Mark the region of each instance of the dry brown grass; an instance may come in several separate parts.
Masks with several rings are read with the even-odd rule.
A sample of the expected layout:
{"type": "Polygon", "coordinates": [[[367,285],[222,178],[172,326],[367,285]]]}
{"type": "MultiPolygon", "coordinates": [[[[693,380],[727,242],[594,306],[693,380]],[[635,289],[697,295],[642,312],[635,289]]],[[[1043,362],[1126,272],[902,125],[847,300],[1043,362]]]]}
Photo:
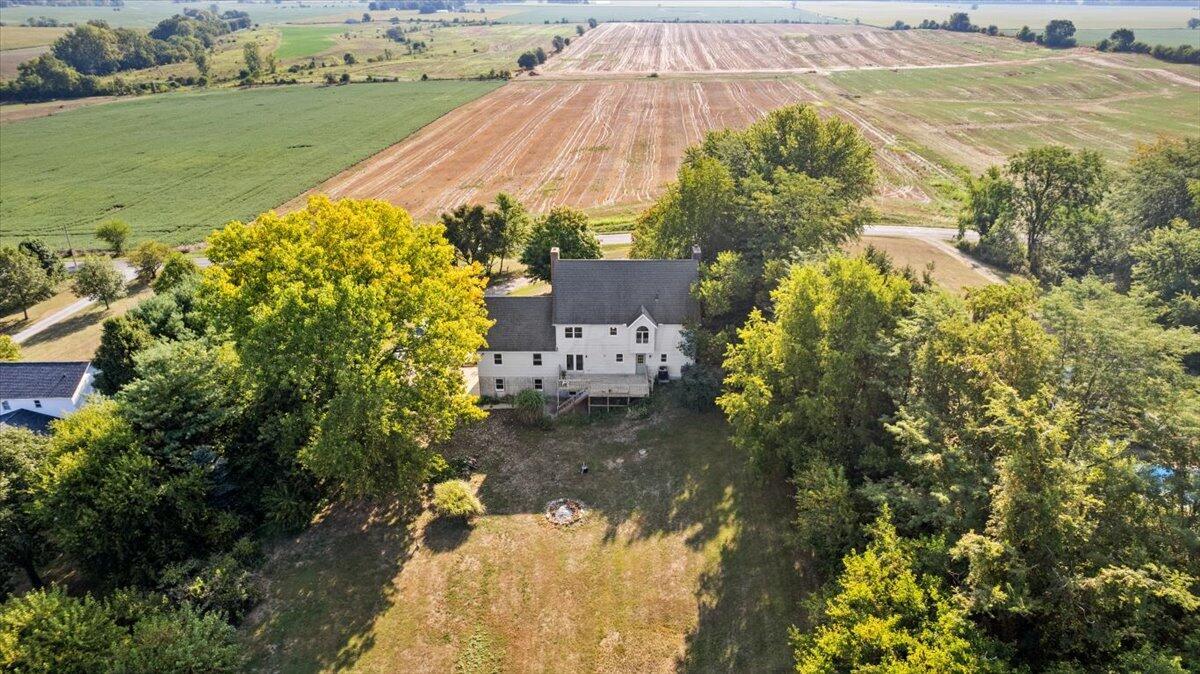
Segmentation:
{"type": "Polygon", "coordinates": [[[870,245],[887,253],[898,267],[910,266],[918,275],[923,273],[930,262],[934,265],[932,275],[935,283],[952,292],[960,293],[967,289],[989,284],[990,280],[961,259],[930,242],[914,238],[909,238],[874,236],[865,236],[847,248],[854,253],[860,252],[870,245]]]}
{"type": "Polygon", "coordinates": [[[359,504],[335,507],[312,529],[276,549],[267,565],[268,597],[243,630],[257,671],[300,672],[339,670],[382,672],[515,671],[610,672],[709,671],[784,671],[791,665],[786,628],[797,619],[802,582],[784,542],[790,503],[787,494],[767,487],[726,440],[727,429],[719,415],[698,415],[661,407],[645,418],[620,417],[543,432],[516,429],[496,418],[460,432],[447,454],[477,456],[480,471],[472,478],[489,512],[472,527],[433,519],[429,512],[407,513],[392,503],[359,504]],[[582,522],[563,530],[547,524],[541,512],[547,502],[559,497],[579,498],[592,510],[582,522]]]}

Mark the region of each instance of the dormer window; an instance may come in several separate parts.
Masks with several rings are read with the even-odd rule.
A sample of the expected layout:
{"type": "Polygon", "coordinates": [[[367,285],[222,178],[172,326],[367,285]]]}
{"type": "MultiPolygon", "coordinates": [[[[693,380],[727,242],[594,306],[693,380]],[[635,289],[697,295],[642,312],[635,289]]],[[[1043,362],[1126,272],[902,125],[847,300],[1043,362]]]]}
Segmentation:
{"type": "Polygon", "coordinates": [[[635,336],[635,342],[638,344],[649,344],[649,332],[648,328],[644,326],[641,326],[636,329],[635,336]]]}

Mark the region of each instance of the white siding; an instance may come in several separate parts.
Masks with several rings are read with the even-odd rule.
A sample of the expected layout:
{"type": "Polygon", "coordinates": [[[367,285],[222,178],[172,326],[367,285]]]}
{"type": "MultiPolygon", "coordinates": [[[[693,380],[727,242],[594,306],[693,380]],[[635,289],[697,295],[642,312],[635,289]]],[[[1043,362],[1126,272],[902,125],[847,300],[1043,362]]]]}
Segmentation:
{"type": "Polygon", "coordinates": [[[86,397],[94,391],[92,385],[94,370],[89,366],[71,398],[17,399],[5,399],[0,402],[0,414],[19,409],[24,409],[59,418],[63,417],[77,409],[85,402],[86,397]]]}
{"type": "Polygon", "coordinates": [[[654,325],[652,321],[643,316],[628,326],[620,325],[586,324],[580,326],[560,324],[555,325],[556,340],[558,345],[558,360],[562,368],[566,368],[566,354],[580,354],[584,356],[584,372],[599,374],[633,374],[637,370],[637,354],[645,354],[648,371],[656,375],[661,365],[667,365],[670,378],[675,379],[679,377],[683,366],[689,362],[680,351],[683,326],[678,324],[654,325]],[[636,328],[643,325],[649,329],[649,344],[636,344],[636,328]],[[582,338],[565,337],[567,327],[582,327],[582,338]],[[617,354],[623,355],[622,362],[617,361],[617,354]],[[661,362],[663,353],[667,356],[666,362],[661,362]]]}
{"type": "Polygon", "coordinates": [[[559,375],[559,368],[566,363],[556,352],[494,351],[483,351],[478,365],[479,391],[481,396],[498,397],[513,395],[526,388],[533,388],[534,378],[541,378],[543,382],[543,392],[549,395],[556,392],[559,375]],[[504,391],[498,394],[495,387],[497,377],[503,379],[505,386],[504,391]],[[533,353],[542,353],[542,366],[533,365],[533,353]],[[501,357],[502,363],[496,365],[494,357],[498,353],[501,357]]]}

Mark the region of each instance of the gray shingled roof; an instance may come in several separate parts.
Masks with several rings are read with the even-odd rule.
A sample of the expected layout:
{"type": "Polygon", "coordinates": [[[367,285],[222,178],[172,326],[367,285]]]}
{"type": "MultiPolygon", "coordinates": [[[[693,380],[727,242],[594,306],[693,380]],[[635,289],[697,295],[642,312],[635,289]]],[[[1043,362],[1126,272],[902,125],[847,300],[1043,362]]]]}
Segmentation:
{"type": "Polygon", "coordinates": [[[554,265],[552,283],[554,303],[553,324],[626,324],[639,315],[642,307],[659,324],[682,324],[698,316],[698,306],[689,289],[698,277],[698,261],[693,259],[680,260],[560,260],[554,265]]]}
{"type": "Polygon", "coordinates": [[[86,361],[74,361],[70,362],[0,362],[0,399],[34,399],[69,398],[74,394],[90,363],[86,361]]]}
{"type": "Polygon", "coordinates": [[[551,296],[511,297],[484,297],[489,316],[496,321],[486,336],[488,345],[484,350],[493,351],[554,351],[556,347],[554,329],[551,318],[553,304],[551,296]]]}
{"type": "Polygon", "coordinates": [[[27,409],[19,409],[0,415],[0,425],[6,425],[18,428],[24,428],[39,434],[49,434],[49,422],[55,421],[55,417],[27,409]]]}

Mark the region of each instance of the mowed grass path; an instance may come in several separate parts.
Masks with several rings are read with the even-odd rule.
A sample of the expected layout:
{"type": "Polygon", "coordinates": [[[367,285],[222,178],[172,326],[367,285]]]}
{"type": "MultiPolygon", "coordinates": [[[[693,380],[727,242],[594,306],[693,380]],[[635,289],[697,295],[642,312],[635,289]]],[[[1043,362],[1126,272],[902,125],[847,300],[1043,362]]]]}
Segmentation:
{"type": "Polygon", "coordinates": [[[489,511],[472,528],[380,502],[336,506],[311,530],[276,547],[266,568],[267,597],[241,630],[252,655],[251,670],[295,674],[328,671],[401,672],[784,672],[793,666],[786,628],[802,620],[801,597],[816,584],[787,543],[793,502],[782,480],[757,473],[727,439],[728,428],[719,414],[698,415],[659,403],[644,420],[625,415],[545,432],[514,428],[497,416],[459,432],[447,455],[477,457],[480,466],[472,479],[489,511]],[[584,520],[568,528],[554,528],[542,517],[546,502],[559,497],[579,498],[592,510],[584,520]]]}
{"type": "Polygon", "coordinates": [[[49,117],[7,124],[0,131],[0,242],[11,242],[29,236],[43,236],[54,246],[65,246],[64,229],[70,232],[75,247],[98,245],[92,234],[96,224],[114,216],[132,224],[136,239],[154,238],[173,244],[196,242],[229,220],[250,218],[281,204],[333,174],[399,140],[448,111],[499,86],[490,82],[416,82],[328,87],[302,86],[165,95],[81,109],[49,117]]]}
{"type": "Polygon", "coordinates": [[[327,49],[335,44],[334,36],[346,32],[347,28],[344,24],[336,26],[284,26],[280,28],[281,36],[280,46],[275,52],[277,59],[284,60],[312,56],[327,49]]]}

